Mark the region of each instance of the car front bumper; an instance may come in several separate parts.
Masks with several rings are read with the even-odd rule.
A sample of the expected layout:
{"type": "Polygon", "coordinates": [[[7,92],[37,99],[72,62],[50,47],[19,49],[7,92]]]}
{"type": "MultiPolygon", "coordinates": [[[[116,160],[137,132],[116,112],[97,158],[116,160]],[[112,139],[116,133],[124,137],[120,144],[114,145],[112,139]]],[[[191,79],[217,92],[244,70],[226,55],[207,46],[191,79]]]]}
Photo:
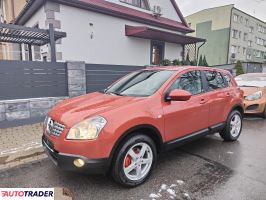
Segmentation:
{"type": "Polygon", "coordinates": [[[71,171],[83,173],[88,174],[104,174],[107,172],[109,164],[109,159],[105,158],[97,159],[90,159],[83,156],[70,154],[61,153],[55,150],[51,141],[44,136],[42,138],[42,142],[44,149],[46,153],[56,166],[57,166],[61,169],[67,171],[71,171]],[[85,162],[84,166],[80,167],[76,167],[73,162],[77,159],[81,159],[85,162]]]}
{"type": "Polygon", "coordinates": [[[250,101],[244,100],[244,110],[245,114],[260,114],[264,113],[265,109],[265,107],[266,103],[261,101],[262,100],[258,100],[250,101]]]}

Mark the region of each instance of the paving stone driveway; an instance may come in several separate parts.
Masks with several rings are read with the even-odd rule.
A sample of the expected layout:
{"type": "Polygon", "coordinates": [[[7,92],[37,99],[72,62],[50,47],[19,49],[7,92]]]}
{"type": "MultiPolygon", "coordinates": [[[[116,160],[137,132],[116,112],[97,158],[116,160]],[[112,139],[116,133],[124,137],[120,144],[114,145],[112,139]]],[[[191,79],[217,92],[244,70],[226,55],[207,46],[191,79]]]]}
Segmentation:
{"type": "Polygon", "coordinates": [[[41,143],[42,129],[42,123],[37,123],[39,124],[35,124],[17,127],[12,128],[0,129],[0,169],[8,168],[24,163],[37,160],[46,157],[43,150],[41,143]]]}

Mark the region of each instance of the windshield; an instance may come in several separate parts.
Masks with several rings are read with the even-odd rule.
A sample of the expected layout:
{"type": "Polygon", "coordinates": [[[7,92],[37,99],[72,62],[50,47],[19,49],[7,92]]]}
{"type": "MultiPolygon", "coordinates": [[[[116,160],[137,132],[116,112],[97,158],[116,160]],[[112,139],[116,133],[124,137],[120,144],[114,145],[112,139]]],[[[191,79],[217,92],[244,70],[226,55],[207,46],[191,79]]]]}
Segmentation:
{"type": "Polygon", "coordinates": [[[238,76],[240,77],[236,77],[235,79],[238,85],[238,86],[243,87],[266,87],[266,77],[260,76],[238,76]]]}
{"type": "Polygon", "coordinates": [[[160,71],[156,70],[143,70],[145,71],[140,71],[134,72],[123,78],[105,90],[106,95],[107,94],[111,94],[123,96],[132,96],[143,97],[152,95],[175,73],[175,71],[163,70],[160,71]]]}

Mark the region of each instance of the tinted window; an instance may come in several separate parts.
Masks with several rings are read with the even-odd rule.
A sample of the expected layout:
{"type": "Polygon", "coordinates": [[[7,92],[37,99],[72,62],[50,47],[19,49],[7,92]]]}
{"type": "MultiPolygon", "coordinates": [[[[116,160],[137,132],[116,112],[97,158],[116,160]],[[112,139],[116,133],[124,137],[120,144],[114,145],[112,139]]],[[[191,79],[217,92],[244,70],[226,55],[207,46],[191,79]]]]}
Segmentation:
{"type": "Polygon", "coordinates": [[[203,92],[203,86],[202,82],[201,75],[200,71],[193,71],[186,73],[182,75],[174,82],[170,89],[171,92],[174,89],[178,89],[185,90],[189,92],[194,95],[198,94],[203,92]]]}
{"type": "Polygon", "coordinates": [[[225,80],[227,85],[229,85],[227,86],[231,85],[231,77],[227,74],[223,74],[225,80]]]}
{"type": "Polygon", "coordinates": [[[219,72],[213,71],[205,71],[207,81],[208,85],[211,90],[214,90],[226,87],[226,83],[225,83],[223,78],[221,74],[219,72]]]}
{"type": "Polygon", "coordinates": [[[155,93],[175,72],[174,71],[164,70],[158,71],[160,70],[145,70],[141,71],[135,72],[123,78],[105,90],[105,93],[109,94],[125,96],[149,96],[155,93]]]}

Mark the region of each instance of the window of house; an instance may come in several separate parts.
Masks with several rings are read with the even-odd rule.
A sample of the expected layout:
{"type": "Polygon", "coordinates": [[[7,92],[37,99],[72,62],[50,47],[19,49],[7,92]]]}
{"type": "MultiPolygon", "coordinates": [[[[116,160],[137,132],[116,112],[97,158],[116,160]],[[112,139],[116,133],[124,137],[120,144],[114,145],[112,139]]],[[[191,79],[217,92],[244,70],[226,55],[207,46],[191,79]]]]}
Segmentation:
{"type": "Polygon", "coordinates": [[[240,23],[243,23],[243,17],[241,16],[238,17],[240,23]]]}
{"type": "Polygon", "coordinates": [[[253,59],[252,58],[251,54],[247,54],[247,59],[249,60],[253,59]]]}
{"type": "Polygon", "coordinates": [[[248,34],[246,33],[244,33],[244,39],[243,37],[244,41],[247,41],[248,37],[248,34]]]}
{"type": "Polygon", "coordinates": [[[205,71],[206,77],[208,84],[208,85],[211,90],[214,90],[226,87],[226,84],[222,76],[219,72],[213,71],[205,71]]]}
{"type": "Polygon", "coordinates": [[[264,45],[264,41],[261,37],[260,39],[260,43],[259,43],[262,47],[264,45]]]}
{"type": "Polygon", "coordinates": [[[240,40],[242,36],[242,32],[240,31],[239,31],[239,36],[240,40]]]}
{"type": "Polygon", "coordinates": [[[120,1],[134,6],[148,10],[150,10],[150,8],[148,0],[120,0],[120,1]]]}
{"type": "Polygon", "coordinates": [[[249,20],[247,19],[245,19],[245,25],[248,26],[249,24],[249,20]]]}
{"type": "Polygon", "coordinates": [[[258,58],[260,58],[261,54],[261,52],[259,51],[254,51],[254,55],[258,58]]]}
{"type": "Polygon", "coordinates": [[[243,49],[243,55],[246,55],[247,50],[244,46],[243,49]]]}
{"type": "Polygon", "coordinates": [[[254,29],[251,25],[249,28],[249,32],[252,33],[253,33],[254,29]]]}
{"type": "Polygon", "coordinates": [[[238,31],[234,29],[232,29],[232,36],[233,38],[237,38],[238,34],[238,31]]]}
{"type": "Polygon", "coordinates": [[[259,32],[263,32],[264,30],[263,31],[263,26],[259,24],[257,24],[258,33],[259,32]]]}
{"type": "Polygon", "coordinates": [[[160,65],[162,61],[164,58],[165,45],[164,42],[154,41],[152,41],[151,44],[151,64],[154,65],[160,65]]]}
{"type": "Polygon", "coordinates": [[[233,18],[234,22],[238,22],[238,18],[239,16],[235,14],[234,14],[233,18]]]}
{"type": "Polygon", "coordinates": [[[231,48],[231,53],[237,53],[237,47],[234,45],[232,45],[231,48]]]}
{"type": "Polygon", "coordinates": [[[193,71],[186,73],[182,75],[174,82],[172,86],[171,86],[169,91],[171,91],[175,89],[179,89],[188,91],[189,92],[193,95],[199,94],[203,92],[204,92],[203,85],[201,77],[201,72],[199,71],[193,71]]]}
{"type": "Polygon", "coordinates": [[[249,40],[248,42],[248,46],[251,47],[252,45],[252,41],[249,40]]]}

